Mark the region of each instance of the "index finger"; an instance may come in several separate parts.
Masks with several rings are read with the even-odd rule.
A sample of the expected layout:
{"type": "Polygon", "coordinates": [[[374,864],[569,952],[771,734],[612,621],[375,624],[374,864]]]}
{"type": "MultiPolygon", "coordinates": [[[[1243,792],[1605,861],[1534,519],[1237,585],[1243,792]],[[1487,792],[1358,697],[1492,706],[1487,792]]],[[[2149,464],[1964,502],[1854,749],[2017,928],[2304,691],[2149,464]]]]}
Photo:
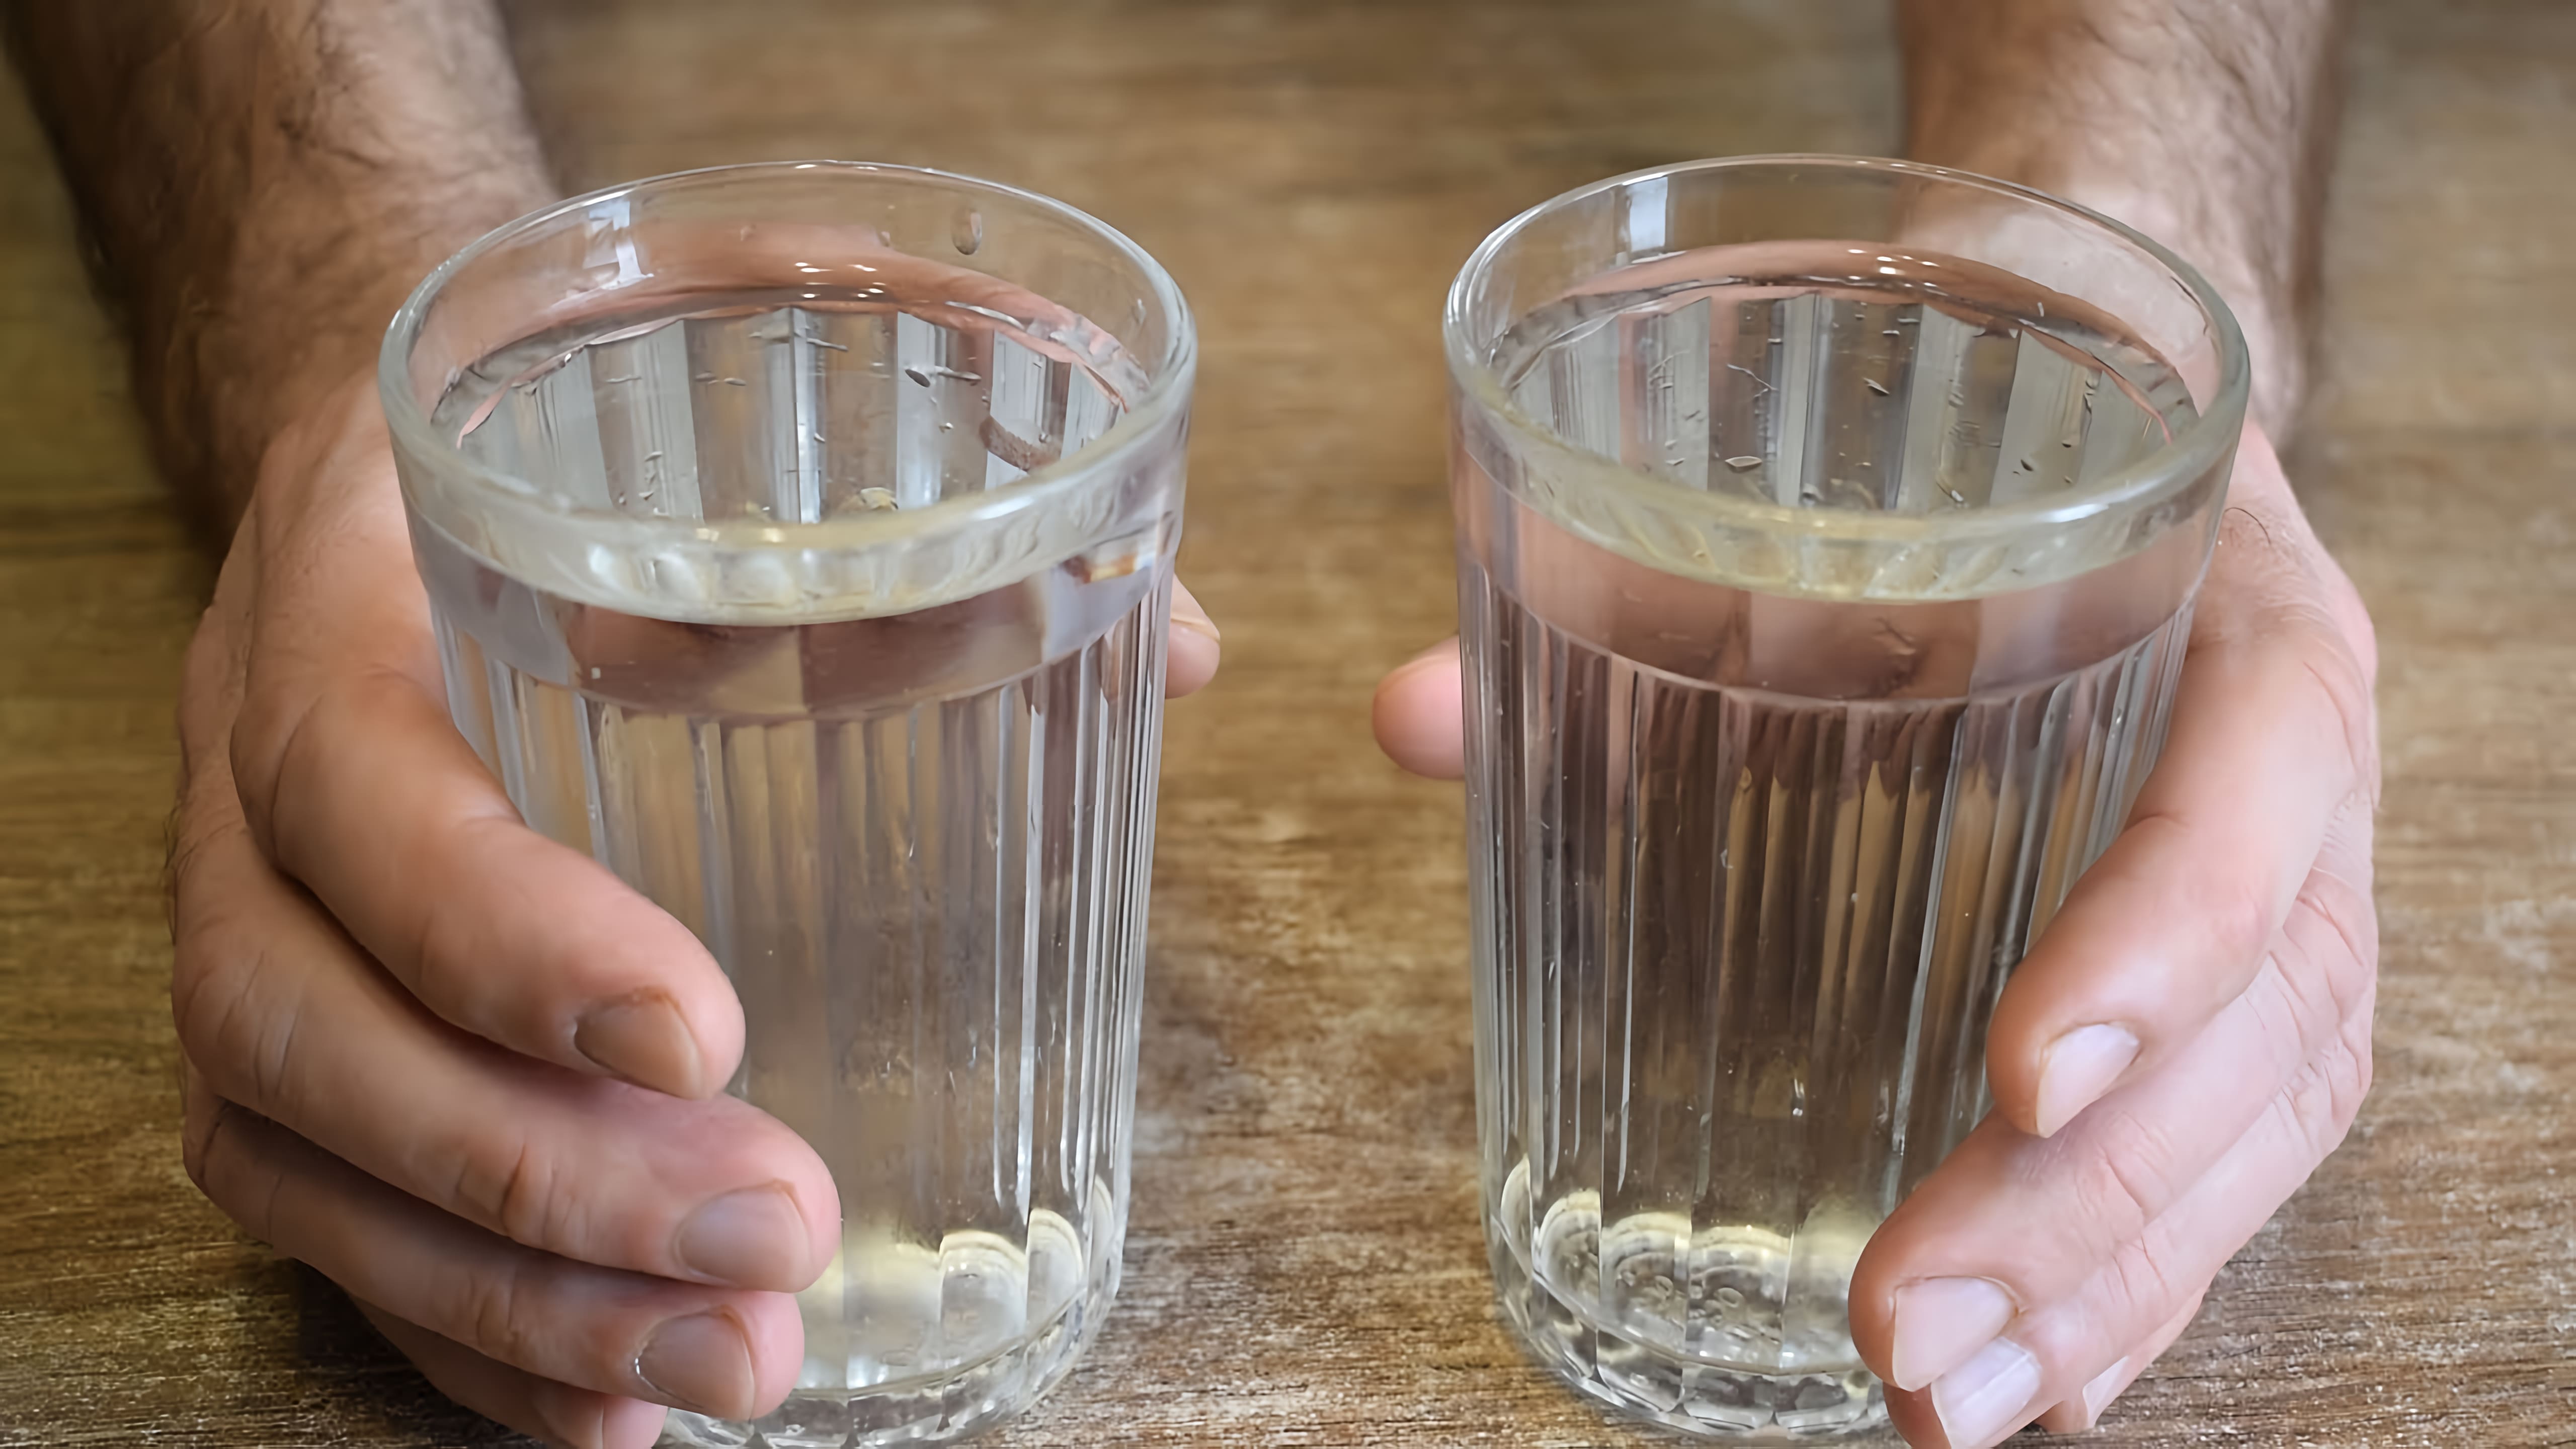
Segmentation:
{"type": "MultiPolygon", "coordinates": [[[[522,1054],[687,1097],[711,1094],[730,1078],[744,1042],[741,1009],[721,970],[694,934],[591,858],[534,832],[447,717],[424,590],[414,569],[382,426],[366,393],[355,392],[338,428],[285,439],[263,484],[261,559],[247,687],[230,749],[246,815],[274,862],[313,891],[353,938],[436,1014],[522,1054]]],[[[539,747],[581,749],[533,690],[513,716],[539,747]]]]}
{"type": "Polygon", "coordinates": [[[2349,587],[2309,530],[2262,435],[2250,431],[2220,542],[2201,595],[2166,748],[2118,838],[2077,883],[2012,976],[1989,1028],[1987,1070],[1997,1109],[2022,1130],[2045,1136],[2134,1072],[2168,1056],[2248,986],[2308,876],[2337,813],[2373,790],[2368,626],[2349,587]]]}

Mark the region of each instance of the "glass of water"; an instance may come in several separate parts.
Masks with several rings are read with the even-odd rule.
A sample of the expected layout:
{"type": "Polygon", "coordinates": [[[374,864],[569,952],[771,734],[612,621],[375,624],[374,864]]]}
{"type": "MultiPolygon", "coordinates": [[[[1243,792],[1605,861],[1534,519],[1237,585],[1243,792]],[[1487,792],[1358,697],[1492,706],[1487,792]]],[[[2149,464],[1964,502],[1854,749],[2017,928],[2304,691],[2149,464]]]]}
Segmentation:
{"type": "Polygon", "coordinates": [[[855,1445],[959,1439],[1023,1408],[1065,1375],[1116,1292],[1126,1211],[1167,614],[1180,521],[1194,330],[1172,279],[1130,240],[1066,205],[1010,188],[927,171],[835,163],[727,168],[660,178],[575,199],[496,231],[437,270],[399,313],[384,351],[382,385],[419,564],[432,601],[454,719],[534,828],[595,857],[698,933],[731,976],[749,1026],[735,1092],[798,1130],[832,1169],[844,1214],[839,1254],[801,1300],[807,1353],[793,1398],[755,1426],[675,1413],[670,1434],[683,1444],[855,1445]]]}
{"type": "Polygon", "coordinates": [[[1541,1361],[1585,1394],[1691,1434],[1773,1441],[1864,1432],[1884,1421],[1882,1394],[1849,1338],[1848,1281],[1872,1229],[1985,1113],[1984,1027],[2011,968],[2121,824],[2160,745],[2247,398],[2247,356],[2233,320],[2203,279],[2154,243],[2096,214],[2002,182],[1896,162],[1781,156],[1697,163],[1611,179],[1538,206],[1489,237],[1456,280],[1446,314],[1466,701],[1479,1117],[1489,1253],[1505,1315],[1541,1361]]]}

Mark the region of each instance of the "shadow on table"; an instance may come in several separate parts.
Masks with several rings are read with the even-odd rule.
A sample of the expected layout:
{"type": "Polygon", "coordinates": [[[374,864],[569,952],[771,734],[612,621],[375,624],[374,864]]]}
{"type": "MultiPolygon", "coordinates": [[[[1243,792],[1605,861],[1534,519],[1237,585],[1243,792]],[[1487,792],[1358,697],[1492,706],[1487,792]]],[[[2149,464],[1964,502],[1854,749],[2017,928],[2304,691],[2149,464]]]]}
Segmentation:
{"type": "Polygon", "coordinates": [[[374,1419],[377,1431],[351,1443],[424,1444],[480,1449],[486,1446],[529,1446],[535,1442],[460,1407],[442,1395],[378,1333],[339,1287],[306,1266],[292,1265],[300,1372],[316,1391],[340,1402],[351,1428],[374,1419]]]}

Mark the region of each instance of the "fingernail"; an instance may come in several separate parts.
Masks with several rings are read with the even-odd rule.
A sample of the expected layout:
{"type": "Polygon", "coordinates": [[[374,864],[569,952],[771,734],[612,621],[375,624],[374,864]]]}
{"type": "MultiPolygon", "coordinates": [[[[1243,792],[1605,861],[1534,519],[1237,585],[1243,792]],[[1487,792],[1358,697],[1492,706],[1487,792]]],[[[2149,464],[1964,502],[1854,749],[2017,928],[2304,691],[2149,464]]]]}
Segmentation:
{"type": "Polygon", "coordinates": [[[721,1417],[739,1418],[750,1413],[757,1387],[747,1339],[740,1326],[721,1310],[670,1320],[656,1329],[633,1364],[634,1372],[656,1398],[673,1406],[721,1417]]]}
{"type": "Polygon", "coordinates": [[[1923,1280],[1901,1289],[1896,1296],[1893,1316],[1891,1380],[1900,1389],[1919,1390],[1951,1370],[2006,1328],[2015,1312],[2011,1298],[1999,1285],[1982,1278],[1955,1277],[1923,1280]]]}
{"type": "Polygon", "coordinates": [[[2027,1423],[2031,1415],[2031,1402],[2040,1387],[2041,1373],[2037,1358],[2010,1340],[1997,1336],[1932,1385],[1932,1401],[1951,1449],[1982,1449],[2027,1423]]]}
{"type": "Polygon", "coordinates": [[[2092,1427],[2107,1406],[2127,1384],[2130,1360],[2123,1358],[2086,1385],[2082,1393],[2087,1428],[2092,1427]]]}
{"type": "Polygon", "coordinates": [[[708,1279],[750,1288],[792,1292],[803,1288],[813,1275],[807,1270],[809,1229],[784,1183],[728,1193],[701,1206],[682,1225],[675,1241],[674,1256],[688,1269],[708,1279]]]}
{"type": "Polygon", "coordinates": [[[1211,617],[1187,594],[1176,591],[1171,604],[1171,624],[1200,635],[1212,641],[1221,641],[1221,633],[1211,617]]]}
{"type": "Polygon", "coordinates": [[[2039,1136],[2049,1137],[2101,1096],[2137,1057],[2141,1042],[2131,1031],[2117,1025],[2097,1024],[2067,1032],[2051,1044],[2044,1055],[2035,1116],[2039,1136]]]}
{"type": "Polygon", "coordinates": [[[695,1096],[699,1090],[700,1058],[696,1043],[674,1002],[659,990],[645,990],[591,1009],[577,1024],[573,1045],[583,1056],[608,1073],[644,1087],[681,1096],[695,1096]]]}

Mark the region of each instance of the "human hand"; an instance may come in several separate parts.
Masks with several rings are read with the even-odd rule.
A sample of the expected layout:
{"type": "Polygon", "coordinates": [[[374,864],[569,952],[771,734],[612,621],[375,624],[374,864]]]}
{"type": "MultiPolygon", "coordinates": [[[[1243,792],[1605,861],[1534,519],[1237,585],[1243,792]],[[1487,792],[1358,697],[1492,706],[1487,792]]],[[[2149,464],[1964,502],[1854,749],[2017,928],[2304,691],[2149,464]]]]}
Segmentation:
{"type": "MultiPolygon", "coordinates": [[[[411,558],[384,428],[369,381],[352,382],[276,439],[186,664],[181,710],[184,776],[172,854],[173,1008],[183,1053],[186,1167],[208,1197],[255,1236],[333,1278],[437,1387],[466,1406],[554,1443],[616,1449],[652,1443],[667,1403],[738,1419],[767,1411],[791,1388],[803,1354],[794,1292],[823,1270],[839,1238],[835,1186],[815,1153],[775,1119],[720,1093],[743,1048],[742,1012],[720,969],[692,934],[588,857],[531,832],[449,721],[425,597],[411,558]]],[[[1184,693],[1214,672],[1215,632],[1179,593],[1168,686],[1184,693]]]]}
{"type": "MultiPolygon", "coordinates": [[[[1875,1233],[1850,1289],[1854,1340],[1889,1385],[1891,1413],[1909,1441],[1926,1449],[1983,1449],[2035,1419],[2054,1431],[2083,1429],[2183,1332],[2217,1272],[2342,1139],[2368,1086],[2377,945],[2370,891],[2370,834],[2379,778],[2371,690],[2377,660],[2360,598],[2313,535],[2261,430],[2249,429],[2240,448],[2219,544],[2201,591],[2169,741],[2122,834],[2077,885],[2003,993],[1987,1042],[1995,1112],[1875,1233]]],[[[1398,667],[1379,687],[1373,716],[1382,748],[1408,770],[1450,778],[1461,773],[1459,673],[1454,642],[1398,667]]]]}

